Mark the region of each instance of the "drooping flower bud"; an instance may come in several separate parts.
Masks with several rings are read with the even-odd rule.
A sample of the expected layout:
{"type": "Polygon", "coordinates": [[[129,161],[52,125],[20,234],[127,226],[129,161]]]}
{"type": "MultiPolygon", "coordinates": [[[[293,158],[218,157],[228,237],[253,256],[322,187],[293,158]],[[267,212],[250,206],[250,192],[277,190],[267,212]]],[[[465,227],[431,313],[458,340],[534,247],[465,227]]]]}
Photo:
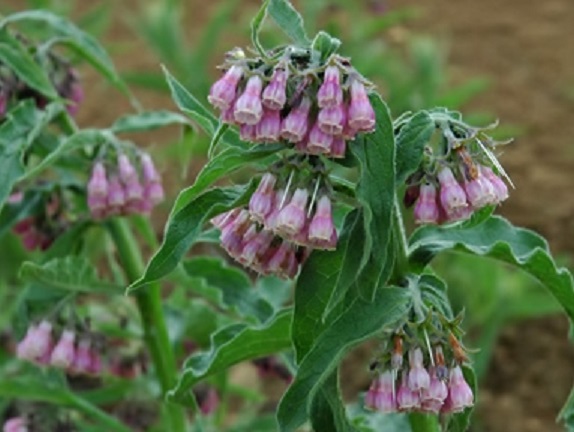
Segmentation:
{"type": "Polygon", "coordinates": [[[266,109],[265,108],[262,118],[256,126],[256,141],[261,142],[275,142],[279,139],[281,127],[281,123],[280,112],[272,110],[266,109]]]}
{"type": "Polygon", "coordinates": [[[286,87],[288,75],[287,70],[280,68],[276,68],[273,73],[270,83],[264,88],[262,95],[262,104],[267,108],[271,110],[280,110],[284,107],[286,100],[286,87]]]}
{"type": "Polygon", "coordinates": [[[458,183],[449,167],[445,167],[438,173],[438,177],[440,184],[440,201],[443,208],[449,218],[458,214],[463,209],[468,208],[465,191],[463,189],[458,183]]]}
{"type": "Polygon", "coordinates": [[[331,147],[331,152],[330,156],[334,158],[344,158],[346,154],[346,142],[344,138],[340,136],[334,136],[333,139],[331,147]]]}
{"type": "Polygon", "coordinates": [[[221,110],[225,110],[235,101],[237,86],[243,75],[243,70],[240,66],[234,65],[217,81],[211,87],[208,98],[209,102],[215,107],[221,110]]]}
{"type": "Polygon", "coordinates": [[[240,136],[241,140],[248,142],[257,142],[256,125],[241,124],[240,129],[240,136]]]}
{"type": "Polygon", "coordinates": [[[496,199],[492,185],[484,176],[479,175],[477,178],[465,182],[464,187],[468,201],[474,209],[479,209],[487,205],[495,203],[496,199]]]}
{"type": "Polygon", "coordinates": [[[448,388],[444,381],[438,378],[435,368],[431,368],[430,375],[430,382],[429,387],[421,391],[421,405],[423,410],[434,413],[438,413],[448,395],[448,388]]]}
{"type": "Polygon", "coordinates": [[[325,71],[323,82],[317,93],[317,100],[319,108],[332,107],[341,104],[343,99],[343,92],[340,83],[340,72],[338,66],[328,66],[325,71]]]}
{"type": "Polygon", "coordinates": [[[339,103],[339,104],[323,108],[319,112],[317,121],[320,129],[327,134],[334,135],[341,135],[347,119],[347,115],[344,103],[339,103]]]}
{"type": "Polygon", "coordinates": [[[470,387],[464,378],[460,366],[455,366],[450,373],[450,378],[448,386],[448,394],[449,404],[451,412],[462,412],[465,408],[473,406],[474,397],[470,387]]]}
{"type": "Polygon", "coordinates": [[[237,257],[241,253],[243,245],[244,235],[251,225],[249,212],[245,210],[241,210],[222,230],[221,235],[221,246],[233,257],[237,257]]]}
{"type": "Polygon", "coordinates": [[[69,368],[73,364],[75,357],[75,332],[68,330],[64,330],[58,342],[55,346],[51,354],[50,360],[50,364],[53,366],[65,369],[69,368]]]}
{"type": "Polygon", "coordinates": [[[420,192],[414,208],[414,218],[416,224],[437,224],[439,220],[439,210],[437,204],[436,189],[434,185],[430,184],[424,184],[420,186],[420,192]]]}
{"type": "Polygon", "coordinates": [[[397,402],[394,393],[394,374],[390,371],[385,371],[374,380],[365,397],[365,408],[384,413],[389,413],[397,411],[397,402]]]}
{"type": "Polygon", "coordinates": [[[410,387],[407,382],[407,376],[406,372],[403,372],[401,382],[398,389],[396,399],[397,397],[397,404],[400,411],[406,411],[416,409],[420,407],[420,396],[418,391],[413,391],[410,387]]]}
{"type": "MultiPolygon", "coordinates": [[[[293,264],[296,264],[294,247],[289,241],[283,241],[279,247],[271,257],[267,263],[265,270],[270,273],[283,278],[290,278],[294,277],[293,272],[293,264]]],[[[295,266],[295,272],[297,269],[295,266]]]]}
{"type": "Polygon", "coordinates": [[[141,153],[140,158],[143,180],[145,182],[160,182],[161,178],[149,153],[141,153]]]}
{"type": "Polygon", "coordinates": [[[107,198],[109,185],[107,180],[105,166],[100,162],[96,162],[93,167],[91,176],[87,186],[87,198],[88,206],[92,214],[96,217],[101,217],[107,205],[107,198]]]}
{"type": "Polygon", "coordinates": [[[28,423],[26,419],[22,417],[15,417],[6,421],[3,426],[3,432],[28,432],[28,423]]]}
{"type": "Polygon", "coordinates": [[[234,116],[236,121],[241,124],[256,125],[261,119],[263,112],[261,100],[262,80],[260,76],[254,75],[248,80],[244,91],[234,104],[234,116]]]}
{"type": "Polygon", "coordinates": [[[83,339],[79,341],[71,369],[72,368],[73,372],[80,374],[89,374],[91,370],[91,363],[92,359],[91,352],[91,342],[87,339],[83,339]]]}
{"type": "Polygon", "coordinates": [[[417,348],[409,350],[409,365],[410,367],[408,375],[408,385],[411,390],[417,392],[428,388],[430,384],[430,378],[429,374],[423,365],[423,354],[421,348],[417,348]]]}
{"type": "Polygon", "coordinates": [[[322,195],[317,202],[317,208],[309,226],[308,237],[311,244],[324,242],[328,242],[332,237],[335,230],[333,222],[331,202],[327,195],[322,195]]]}
{"type": "Polygon", "coordinates": [[[333,136],[324,132],[320,129],[319,124],[316,122],[310,131],[306,147],[309,153],[316,154],[330,154],[333,141],[333,136]]]}
{"type": "Polygon", "coordinates": [[[495,198],[495,203],[500,203],[507,199],[509,195],[507,186],[502,179],[493,172],[491,168],[482,165],[480,169],[482,174],[490,183],[492,187],[495,198]]]}
{"type": "Polygon", "coordinates": [[[108,210],[109,214],[120,214],[123,210],[126,201],[124,189],[117,176],[110,176],[107,202],[108,210]]]}
{"type": "Polygon", "coordinates": [[[249,211],[253,219],[261,223],[264,223],[265,217],[271,212],[273,205],[274,195],[273,191],[277,180],[275,176],[270,173],[266,173],[262,178],[256,190],[251,197],[249,203],[249,211]]]}
{"type": "Polygon", "coordinates": [[[32,326],[29,328],[25,337],[18,345],[16,351],[18,359],[19,358],[31,361],[37,361],[45,357],[50,354],[53,346],[52,331],[52,325],[47,321],[43,321],[37,326],[32,326]]]}
{"type": "Polygon", "coordinates": [[[351,99],[348,111],[348,121],[349,127],[357,131],[364,132],[369,132],[375,129],[375,113],[371,104],[364,86],[359,80],[354,79],[351,84],[350,89],[351,99]]]}
{"type": "Polygon", "coordinates": [[[296,143],[302,141],[308,129],[308,118],[311,105],[311,100],[307,97],[303,97],[299,105],[291,111],[283,121],[281,128],[281,137],[290,142],[296,143]]]}
{"type": "Polygon", "coordinates": [[[118,169],[119,177],[121,181],[124,185],[129,185],[129,184],[138,180],[138,175],[136,170],[129,158],[125,153],[118,154],[118,169]]]}
{"type": "Polygon", "coordinates": [[[294,193],[293,197],[287,206],[286,206],[278,213],[276,224],[274,228],[276,232],[280,233],[282,235],[293,236],[305,226],[306,218],[306,207],[309,195],[307,189],[303,188],[298,188],[294,193]]]}
{"type": "Polygon", "coordinates": [[[238,259],[238,261],[247,266],[251,267],[255,262],[259,262],[261,257],[265,254],[271,243],[274,237],[270,231],[262,230],[249,240],[245,242],[244,246],[238,259]]]}

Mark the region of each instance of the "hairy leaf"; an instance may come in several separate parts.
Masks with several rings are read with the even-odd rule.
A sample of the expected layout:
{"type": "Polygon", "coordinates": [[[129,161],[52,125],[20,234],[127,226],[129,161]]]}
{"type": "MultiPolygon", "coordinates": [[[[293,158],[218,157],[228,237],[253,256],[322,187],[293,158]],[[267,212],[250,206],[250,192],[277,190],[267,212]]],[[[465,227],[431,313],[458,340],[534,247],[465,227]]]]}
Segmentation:
{"type": "Polygon", "coordinates": [[[262,326],[247,326],[243,324],[235,324],[220,330],[212,336],[211,348],[208,352],[204,352],[191,356],[185,363],[183,372],[174,390],[168,392],[168,399],[185,404],[189,404],[190,393],[191,387],[201,380],[211,375],[221,372],[238,363],[247,360],[262,357],[279,352],[290,347],[291,342],[289,329],[292,315],[290,310],[285,310],[276,315],[274,319],[262,326]]]}
{"type": "Polygon", "coordinates": [[[201,293],[203,297],[216,302],[218,306],[226,308],[234,308],[243,316],[249,318],[255,318],[262,323],[270,318],[274,312],[274,308],[265,300],[259,294],[254,288],[251,281],[244,272],[234,267],[229,267],[221,260],[216,258],[198,257],[184,262],[184,269],[191,278],[190,285],[194,291],[201,293]]]}
{"type": "Polygon", "coordinates": [[[311,402],[320,388],[329,376],[336,368],[347,351],[359,343],[366,340],[381,331],[384,327],[392,325],[408,311],[411,301],[409,290],[391,287],[378,289],[375,298],[372,302],[366,301],[358,297],[339,315],[338,319],[331,323],[317,339],[300,364],[296,378],[284,396],[280,403],[277,416],[281,432],[295,431],[307,418],[310,410],[311,402]]]}
{"type": "Polygon", "coordinates": [[[265,0],[260,8],[258,12],[254,17],[251,22],[251,40],[253,45],[262,56],[266,55],[265,49],[261,44],[259,40],[259,32],[267,14],[267,7],[268,9],[269,0],[265,0]]]}
{"type": "Polygon", "coordinates": [[[338,39],[333,37],[326,32],[320,31],[314,38],[311,46],[313,51],[319,53],[321,61],[326,61],[329,57],[337,51],[341,45],[341,41],[338,39]]]}
{"type": "Polygon", "coordinates": [[[121,117],[115,121],[111,128],[112,131],[116,133],[145,131],[163,127],[174,124],[188,125],[189,123],[186,117],[176,113],[164,110],[159,111],[154,111],[144,112],[136,114],[132,114],[121,117]]]}
{"type": "Polygon", "coordinates": [[[415,269],[420,269],[430,262],[434,256],[442,251],[450,249],[489,257],[515,265],[528,273],[545,285],[560,303],[570,318],[574,321],[574,283],[571,273],[565,268],[558,268],[552,257],[545,240],[533,231],[515,227],[502,217],[495,216],[475,225],[460,225],[440,227],[430,226],[423,227],[414,232],[410,242],[410,263],[415,269]]]}
{"type": "Polygon", "coordinates": [[[143,276],[128,287],[128,291],[132,291],[145,285],[160,279],[175,269],[178,264],[201,233],[204,222],[210,218],[229,209],[239,206],[247,202],[248,198],[253,190],[253,185],[245,187],[219,188],[210,190],[198,196],[174,214],[168,222],[162,244],[148,263],[143,276]]]}
{"type": "Polygon", "coordinates": [[[396,140],[396,181],[399,185],[405,182],[410,175],[418,168],[421,162],[424,151],[424,147],[429,141],[435,129],[435,125],[430,116],[426,111],[420,111],[411,118],[406,124],[402,126],[396,140]]]}
{"type": "MultiPolygon", "coordinates": [[[[365,266],[357,277],[357,283],[361,296],[368,300],[372,300],[375,294],[375,289],[379,284],[379,280],[385,268],[388,257],[388,244],[391,238],[391,222],[394,209],[395,177],[395,149],[393,129],[389,111],[385,103],[376,95],[371,95],[370,99],[376,114],[376,128],[374,133],[361,135],[350,147],[359,161],[361,169],[360,179],[357,188],[357,196],[364,208],[364,219],[366,234],[365,242],[367,248],[371,244],[371,251],[365,266]]],[[[381,285],[386,281],[382,280],[381,285]]]]}
{"type": "Polygon", "coordinates": [[[60,290],[91,293],[122,294],[122,288],[103,281],[99,278],[93,265],[89,260],[83,257],[71,256],[63,258],[57,258],[49,261],[44,264],[38,264],[28,261],[22,264],[19,274],[20,278],[26,282],[33,282],[44,287],[60,290]]]}
{"type": "Polygon", "coordinates": [[[269,0],[268,13],[282,31],[297,45],[301,47],[309,47],[309,40],[306,34],[303,24],[303,20],[300,14],[295,9],[289,0],[269,0]]]}

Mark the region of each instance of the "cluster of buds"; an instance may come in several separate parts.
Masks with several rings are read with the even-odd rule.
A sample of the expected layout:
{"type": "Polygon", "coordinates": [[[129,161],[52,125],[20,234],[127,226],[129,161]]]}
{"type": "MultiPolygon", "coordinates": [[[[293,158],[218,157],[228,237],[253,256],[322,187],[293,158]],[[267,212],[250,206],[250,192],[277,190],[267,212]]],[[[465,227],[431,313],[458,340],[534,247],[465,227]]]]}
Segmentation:
{"type": "Polygon", "coordinates": [[[376,375],[365,397],[365,406],[369,409],[385,413],[396,412],[416,412],[450,414],[460,412],[474,404],[473,393],[463,374],[463,367],[469,360],[465,349],[455,335],[459,330],[460,317],[450,321],[431,308],[427,317],[419,321],[404,323],[400,329],[395,329],[386,341],[381,354],[370,367],[376,375]]]}
{"type": "MultiPolygon", "coordinates": [[[[35,53],[44,52],[44,58],[39,60],[43,69],[47,70],[53,86],[56,91],[61,98],[66,100],[66,108],[69,113],[74,116],[78,112],[80,105],[84,99],[84,92],[80,82],[78,71],[65,59],[55,52],[42,50],[38,50],[29,43],[31,50],[35,53]]],[[[38,108],[42,109],[50,102],[45,95],[30,87],[27,83],[23,81],[6,65],[0,63],[0,119],[2,118],[10,105],[22,100],[30,98],[34,99],[38,108]]],[[[38,58],[37,54],[33,57],[38,58]]]]}
{"type": "Polygon", "coordinates": [[[97,375],[101,373],[102,365],[100,354],[89,337],[79,338],[73,330],[64,329],[58,340],[54,339],[52,323],[43,321],[36,325],[31,325],[28,329],[26,335],[18,344],[16,348],[16,354],[18,358],[36,363],[40,365],[50,366],[63,369],[70,373],[74,374],[97,375]]]}
{"type": "Polygon", "coordinates": [[[9,419],[4,423],[3,428],[3,432],[28,432],[29,430],[28,426],[28,422],[25,417],[14,417],[9,419]]]}
{"type": "MultiPolygon", "coordinates": [[[[60,233],[64,231],[68,223],[65,209],[66,203],[60,190],[56,192],[52,191],[46,194],[43,194],[39,204],[34,206],[32,214],[20,220],[13,226],[12,230],[21,240],[22,244],[26,250],[31,251],[38,249],[43,251],[49,248],[60,233]]],[[[11,195],[8,200],[8,206],[21,207],[28,205],[23,194],[19,192],[11,195]]]]}
{"type": "Polygon", "coordinates": [[[99,219],[116,215],[124,215],[137,213],[144,214],[149,214],[154,206],[164,200],[164,192],[160,176],[157,171],[149,154],[141,153],[139,157],[140,174],[125,153],[120,153],[117,158],[117,164],[113,170],[107,170],[103,161],[96,162],[92,169],[92,173],[87,186],[87,201],[92,217],[99,219]]]}
{"type": "Polygon", "coordinates": [[[266,173],[262,178],[257,189],[251,197],[247,208],[235,208],[212,219],[212,223],[221,230],[221,244],[230,256],[245,266],[261,274],[273,274],[283,278],[295,278],[301,265],[313,249],[334,250],[337,243],[337,233],[333,222],[331,198],[327,189],[319,190],[320,182],[318,178],[312,191],[302,184],[291,192],[293,170],[286,185],[282,185],[280,179],[271,173],[266,173]]]}
{"type": "Polygon", "coordinates": [[[211,87],[208,99],[211,104],[220,110],[222,122],[239,126],[241,138],[245,141],[264,143],[282,142],[294,147],[297,152],[343,159],[346,151],[346,141],[353,139],[358,132],[372,132],[375,126],[375,114],[368,97],[368,83],[351,65],[349,60],[334,54],[324,63],[316,62],[309,51],[303,51],[288,46],[276,61],[264,62],[260,58],[248,59],[241,50],[235,50],[229,58],[224,75],[211,87]]]}
{"type": "Polygon", "coordinates": [[[486,206],[498,205],[508,198],[508,188],[502,177],[508,178],[491,150],[499,144],[486,135],[484,129],[473,128],[459,121],[440,120],[437,124],[444,135],[437,149],[427,145],[421,166],[417,172],[411,176],[405,199],[407,206],[414,203],[414,218],[416,224],[440,224],[468,219],[476,211],[486,206]]]}

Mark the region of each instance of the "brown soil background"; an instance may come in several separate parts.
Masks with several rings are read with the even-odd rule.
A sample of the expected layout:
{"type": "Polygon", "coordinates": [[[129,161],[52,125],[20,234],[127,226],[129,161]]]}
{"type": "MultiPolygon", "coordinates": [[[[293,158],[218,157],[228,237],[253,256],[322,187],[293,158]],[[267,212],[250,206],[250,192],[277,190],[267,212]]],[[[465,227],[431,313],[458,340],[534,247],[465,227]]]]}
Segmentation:
{"type": "MultiPolygon", "coordinates": [[[[496,113],[502,124],[520,125],[524,132],[505,153],[502,160],[517,188],[501,211],[515,223],[534,229],[548,237],[553,250],[574,255],[574,200],[572,194],[574,159],[574,8],[573,0],[546,0],[542,1],[508,0],[457,1],[441,0],[388,0],[387,7],[415,6],[425,12],[404,30],[427,33],[448,47],[448,64],[455,81],[470,76],[485,76],[491,79],[491,88],[468,105],[468,109],[496,113]]],[[[481,391],[478,412],[473,430],[495,432],[512,430],[528,432],[564,430],[555,423],[555,418],[572,384],[574,376],[574,350],[566,343],[567,325],[565,318],[557,317],[522,322],[506,329],[499,340],[488,377],[481,391]]],[[[158,71],[158,62],[120,17],[121,12],[126,13],[136,1],[121,1],[114,15],[114,21],[104,39],[120,71],[158,71]]],[[[80,111],[79,123],[86,126],[104,126],[129,109],[127,102],[103,83],[99,76],[88,68],[82,68],[88,100],[80,111]]],[[[188,1],[186,31],[193,42],[208,11],[205,2],[188,1]]],[[[135,88],[135,93],[147,109],[174,109],[167,96],[135,88]]],[[[365,357],[362,364],[355,362],[345,375],[364,368],[369,359],[365,357]]],[[[22,0],[8,0],[13,9],[22,9],[22,0]]],[[[145,137],[146,142],[161,141],[160,135],[145,137]]],[[[356,386],[364,388],[366,382],[362,381],[356,386]]],[[[249,36],[247,30],[239,39],[249,36]]]]}

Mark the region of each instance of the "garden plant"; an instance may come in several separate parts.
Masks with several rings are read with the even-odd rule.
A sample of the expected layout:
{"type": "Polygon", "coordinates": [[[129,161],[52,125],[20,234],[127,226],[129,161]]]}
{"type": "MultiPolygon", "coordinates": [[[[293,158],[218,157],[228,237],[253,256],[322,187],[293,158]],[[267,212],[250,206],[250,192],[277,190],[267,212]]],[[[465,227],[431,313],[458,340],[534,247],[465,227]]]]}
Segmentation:
{"type": "MultiPolygon", "coordinates": [[[[0,17],[0,234],[3,246],[0,291],[3,307],[0,322],[8,330],[1,339],[0,392],[4,431],[304,431],[465,431],[470,427],[472,411],[479,398],[470,354],[481,346],[464,346],[463,313],[453,314],[445,283],[432,268],[433,258],[447,250],[492,258],[524,270],[552,294],[570,319],[574,318],[574,285],[570,272],[556,264],[544,239],[532,231],[517,227],[493,212],[512,194],[513,183],[496,157],[507,142],[493,139],[495,125],[475,127],[458,112],[440,106],[391,114],[384,96],[345,52],[344,42],[323,31],[309,38],[301,16],[287,0],[265,0],[251,23],[251,47],[231,48],[220,56],[219,74],[205,99],[193,95],[165,66],[162,73],[179,112],[142,110],[98,41],[67,20],[47,11],[31,10],[0,17]],[[170,125],[201,131],[210,139],[207,160],[192,184],[182,189],[173,203],[160,244],[150,221],[154,207],[169,199],[152,151],[137,146],[137,134],[170,125]],[[72,56],[88,62],[132,103],[135,113],[124,115],[107,128],[79,128],[73,118],[90,92],[70,60],[72,56]],[[276,375],[287,383],[274,415],[255,412],[260,395],[231,381],[230,368],[250,361],[263,376],[276,375]],[[351,400],[342,399],[340,366],[347,353],[365,341],[374,341],[371,362],[361,366],[372,374],[371,385],[351,400]],[[273,21],[278,46],[269,46],[259,35],[265,20],[273,21]]],[[[567,402],[559,420],[571,426],[574,401],[567,402]]],[[[370,58],[369,69],[376,69],[378,58],[370,58]]]]}

